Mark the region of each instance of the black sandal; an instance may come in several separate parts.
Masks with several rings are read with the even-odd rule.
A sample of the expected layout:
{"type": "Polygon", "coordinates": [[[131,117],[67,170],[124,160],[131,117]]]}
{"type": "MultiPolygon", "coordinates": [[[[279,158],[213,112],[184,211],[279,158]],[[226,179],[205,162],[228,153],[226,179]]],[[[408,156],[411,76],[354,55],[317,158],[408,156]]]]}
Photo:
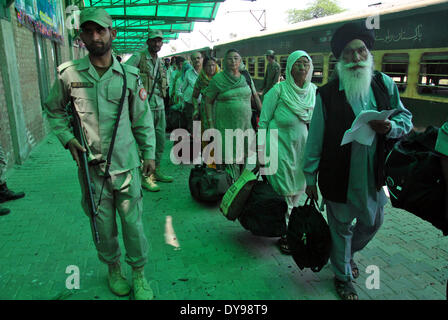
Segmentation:
{"type": "Polygon", "coordinates": [[[358,295],[351,281],[347,281],[347,282],[339,280],[335,277],[335,285],[336,291],[342,300],[358,300],[358,295]]]}
{"type": "Polygon", "coordinates": [[[352,275],[354,279],[357,279],[359,276],[359,269],[357,265],[352,258],[350,261],[351,271],[352,269],[352,275]]]}
{"type": "Polygon", "coordinates": [[[288,245],[286,236],[282,236],[278,241],[277,244],[282,253],[289,255],[291,254],[291,250],[290,250],[288,245]]]}

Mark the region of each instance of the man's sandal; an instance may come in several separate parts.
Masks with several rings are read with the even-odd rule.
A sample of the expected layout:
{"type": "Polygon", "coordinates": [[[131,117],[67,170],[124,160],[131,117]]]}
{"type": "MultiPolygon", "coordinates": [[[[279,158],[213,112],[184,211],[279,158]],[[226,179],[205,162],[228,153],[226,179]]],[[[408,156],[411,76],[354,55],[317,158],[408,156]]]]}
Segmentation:
{"type": "Polygon", "coordinates": [[[359,269],[357,265],[352,258],[350,261],[351,271],[352,269],[352,275],[354,279],[357,279],[359,276],[359,269]]]}
{"type": "Polygon", "coordinates": [[[342,300],[358,300],[358,295],[351,281],[347,281],[347,282],[339,280],[335,277],[335,285],[336,291],[342,300]]]}

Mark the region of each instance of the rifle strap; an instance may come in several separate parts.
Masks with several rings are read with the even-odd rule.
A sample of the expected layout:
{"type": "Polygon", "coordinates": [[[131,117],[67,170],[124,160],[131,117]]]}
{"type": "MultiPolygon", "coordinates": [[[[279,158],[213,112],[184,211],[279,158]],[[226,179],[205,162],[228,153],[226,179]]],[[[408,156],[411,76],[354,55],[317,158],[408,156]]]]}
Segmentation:
{"type": "Polygon", "coordinates": [[[105,172],[102,186],[97,207],[99,207],[101,202],[105,182],[110,176],[109,169],[110,171],[111,159],[113,150],[118,129],[120,119],[124,104],[126,94],[127,86],[127,82],[126,73],[122,64],[120,63],[121,68],[123,73],[123,83],[122,94],[120,99],[118,111],[117,116],[113,130],[112,136],[107,156],[106,161],[105,172]]]}

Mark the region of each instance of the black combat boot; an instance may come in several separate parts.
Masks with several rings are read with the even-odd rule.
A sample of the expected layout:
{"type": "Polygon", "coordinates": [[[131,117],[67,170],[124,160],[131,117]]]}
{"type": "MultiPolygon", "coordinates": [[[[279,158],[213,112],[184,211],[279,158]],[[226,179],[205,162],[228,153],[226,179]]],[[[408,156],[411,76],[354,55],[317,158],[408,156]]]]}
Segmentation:
{"type": "Polygon", "coordinates": [[[10,210],[9,209],[0,207],[0,216],[2,216],[6,215],[10,213],[10,210]]]}
{"type": "Polygon", "coordinates": [[[6,183],[0,185],[0,203],[11,200],[14,200],[22,198],[26,195],[25,194],[24,192],[19,192],[17,193],[10,190],[8,188],[6,184],[6,183]]]}

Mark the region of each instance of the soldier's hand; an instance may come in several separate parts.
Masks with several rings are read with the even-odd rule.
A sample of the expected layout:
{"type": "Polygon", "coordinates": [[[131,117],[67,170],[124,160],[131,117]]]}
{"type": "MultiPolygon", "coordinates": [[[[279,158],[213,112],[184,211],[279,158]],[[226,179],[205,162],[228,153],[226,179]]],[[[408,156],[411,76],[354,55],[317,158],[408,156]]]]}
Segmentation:
{"type": "Polygon", "coordinates": [[[144,160],[143,161],[143,168],[142,170],[143,176],[149,176],[155,172],[155,160],[150,159],[146,159],[144,160]]]}
{"type": "Polygon", "coordinates": [[[72,138],[67,144],[67,147],[69,150],[72,156],[73,160],[75,160],[77,164],[78,167],[80,167],[80,159],[78,153],[78,151],[84,152],[88,151],[83,147],[81,145],[76,138],[72,138]]]}
{"type": "Polygon", "coordinates": [[[313,185],[311,186],[307,186],[305,191],[308,196],[309,197],[313,200],[314,199],[317,203],[318,199],[318,195],[317,186],[313,185]]]}
{"type": "Polygon", "coordinates": [[[390,121],[388,120],[372,120],[368,122],[370,126],[376,133],[381,134],[386,134],[390,131],[392,126],[390,121]]]}

